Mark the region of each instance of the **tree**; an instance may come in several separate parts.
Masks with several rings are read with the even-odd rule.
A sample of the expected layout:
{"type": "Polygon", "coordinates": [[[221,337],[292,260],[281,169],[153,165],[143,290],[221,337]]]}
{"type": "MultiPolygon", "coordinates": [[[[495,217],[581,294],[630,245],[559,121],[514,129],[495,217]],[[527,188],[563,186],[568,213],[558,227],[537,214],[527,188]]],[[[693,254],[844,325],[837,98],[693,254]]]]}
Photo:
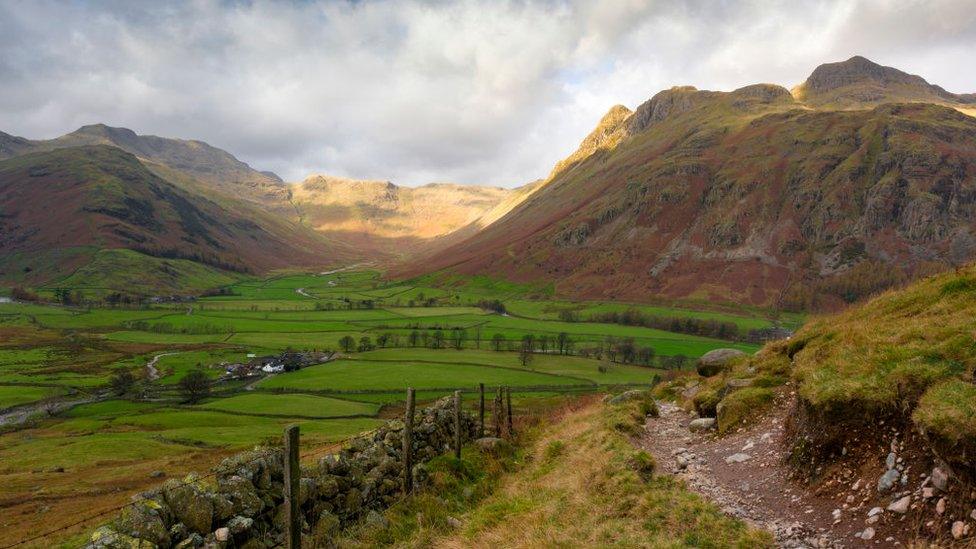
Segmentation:
{"type": "Polygon", "coordinates": [[[523,339],[523,344],[519,351],[519,360],[522,366],[524,367],[528,366],[531,362],[533,358],[533,354],[531,348],[525,344],[525,342],[523,339]]]}
{"type": "Polygon", "coordinates": [[[497,333],[492,336],[491,342],[493,350],[497,352],[500,351],[504,343],[505,339],[503,335],[499,333],[497,333]]]}
{"type": "Polygon", "coordinates": [[[616,362],[617,350],[616,338],[611,336],[607,336],[605,340],[605,350],[610,362],[616,362]]]}
{"type": "Polygon", "coordinates": [[[112,375],[109,382],[113,393],[119,396],[123,396],[129,393],[132,389],[135,383],[135,378],[130,370],[126,369],[122,369],[112,375]]]}
{"type": "Polygon", "coordinates": [[[452,331],[452,343],[455,349],[458,350],[464,349],[463,348],[466,337],[466,331],[455,327],[452,331]]]}
{"type": "Polygon", "coordinates": [[[539,337],[539,347],[540,351],[544,354],[548,352],[549,344],[549,338],[546,334],[539,337]]]}
{"type": "Polygon", "coordinates": [[[364,336],[360,338],[358,349],[359,352],[371,351],[374,347],[371,338],[367,336],[364,336]]]}
{"type": "Polygon", "coordinates": [[[647,366],[651,366],[653,363],[655,355],[656,354],[654,348],[650,347],[642,347],[638,353],[638,360],[642,365],[647,366]]]}
{"type": "Polygon", "coordinates": [[[179,382],[179,390],[185,401],[192,404],[197,402],[209,396],[211,387],[209,378],[202,370],[194,369],[185,375],[179,382]]]}
{"type": "Polygon", "coordinates": [[[531,334],[525,334],[522,338],[522,348],[527,348],[531,352],[535,349],[535,337],[531,334]]]}
{"type": "Polygon", "coordinates": [[[390,342],[392,336],[388,333],[383,333],[377,336],[377,345],[381,348],[385,348],[390,342]]]}
{"type": "Polygon", "coordinates": [[[414,330],[408,335],[408,340],[411,347],[416,347],[420,340],[420,334],[418,330],[414,330]]]}
{"type": "Polygon", "coordinates": [[[436,349],[440,349],[444,347],[444,342],[445,338],[442,330],[435,330],[432,339],[432,348],[436,349]]]}
{"type": "Polygon", "coordinates": [[[347,335],[340,338],[339,343],[340,347],[346,352],[352,352],[356,344],[355,339],[351,336],[347,335]]]}
{"type": "Polygon", "coordinates": [[[428,347],[429,345],[430,339],[430,335],[428,331],[424,330],[421,334],[421,339],[424,347],[428,347]]]}
{"type": "Polygon", "coordinates": [[[567,345],[569,338],[568,334],[565,332],[560,332],[557,337],[556,342],[558,350],[560,354],[568,354],[567,345]]]}

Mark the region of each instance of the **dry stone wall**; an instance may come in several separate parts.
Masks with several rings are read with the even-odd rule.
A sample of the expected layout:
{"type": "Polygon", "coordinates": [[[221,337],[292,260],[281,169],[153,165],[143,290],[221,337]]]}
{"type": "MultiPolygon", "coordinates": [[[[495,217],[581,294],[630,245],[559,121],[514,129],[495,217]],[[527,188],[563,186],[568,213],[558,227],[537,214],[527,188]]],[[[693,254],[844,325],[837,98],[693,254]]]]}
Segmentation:
{"type": "MultiPolygon", "coordinates": [[[[91,549],[138,548],[240,547],[261,548],[279,546],[284,540],[283,453],[281,449],[261,448],[226,459],[205,477],[190,475],[182,481],[170,480],[158,488],[139,494],[114,521],[95,530],[87,547],[91,549]]],[[[327,536],[372,511],[387,508],[401,496],[403,422],[395,419],[373,432],[354,439],[338,453],[325,456],[315,466],[302,468],[300,498],[306,535],[327,536]]],[[[454,436],[453,400],[445,397],[426,409],[420,410],[415,418],[412,438],[414,487],[422,486],[427,479],[426,462],[450,449],[454,436]]],[[[461,421],[462,441],[470,441],[477,437],[477,418],[463,411],[461,421]]]]}

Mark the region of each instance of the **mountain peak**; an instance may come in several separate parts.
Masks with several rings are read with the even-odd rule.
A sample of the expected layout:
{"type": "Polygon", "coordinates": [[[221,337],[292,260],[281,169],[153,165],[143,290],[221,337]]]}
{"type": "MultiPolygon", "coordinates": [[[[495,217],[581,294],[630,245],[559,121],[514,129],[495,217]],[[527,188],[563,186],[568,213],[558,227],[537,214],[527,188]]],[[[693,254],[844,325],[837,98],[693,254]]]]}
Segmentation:
{"type": "Polygon", "coordinates": [[[792,90],[795,98],[812,106],[847,109],[854,108],[869,108],[883,103],[902,102],[926,102],[946,104],[966,103],[969,99],[948,92],[941,87],[931,84],[920,76],[907,73],[895,68],[878,64],[862,56],[853,56],[845,61],[822,64],[812,72],[805,82],[792,90]]]}

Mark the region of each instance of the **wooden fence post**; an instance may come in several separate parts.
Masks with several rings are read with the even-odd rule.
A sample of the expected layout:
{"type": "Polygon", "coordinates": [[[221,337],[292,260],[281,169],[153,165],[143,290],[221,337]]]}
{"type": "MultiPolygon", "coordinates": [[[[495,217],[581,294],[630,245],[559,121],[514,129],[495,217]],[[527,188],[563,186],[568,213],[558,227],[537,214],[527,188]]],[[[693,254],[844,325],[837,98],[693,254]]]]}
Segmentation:
{"type": "Polygon", "coordinates": [[[479,412],[479,425],[478,438],[483,437],[485,432],[485,388],[484,383],[479,383],[479,393],[480,397],[479,412]]]}
{"type": "Polygon", "coordinates": [[[514,437],[513,422],[511,387],[506,387],[507,409],[507,421],[508,433],[510,438],[514,437]]]}
{"type": "Polygon", "coordinates": [[[493,411],[495,436],[497,438],[501,438],[502,424],[502,388],[499,386],[496,391],[496,395],[494,401],[493,411]]]}
{"type": "Polygon", "coordinates": [[[414,418],[415,402],[415,392],[413,388],[407,388],[407,396],[402,445],[403,461],[403,467],[404,469],[402,482],[403,492],[408,495],[412,490],[412,434],[414,418]]]}
{"type": "Polygon", "coordinates": [[[290,549],[301,549],[301,535],[302,519],[300,509],[300,479],[301,475],[299,457],[299,425],[291,425],[286,428],[284,437],[285,453],[284,465],[285,469],[284,474],[285,478],[284,487],[286,522],[286,546],[290,549]]]}
{"type": "Polygon", "coordinates": [[[461,456],[462,435],[461,430],[461,391],[457,389],[454,393],[454,406],[455,448],[455,458],[460,460],[461,456]]]}

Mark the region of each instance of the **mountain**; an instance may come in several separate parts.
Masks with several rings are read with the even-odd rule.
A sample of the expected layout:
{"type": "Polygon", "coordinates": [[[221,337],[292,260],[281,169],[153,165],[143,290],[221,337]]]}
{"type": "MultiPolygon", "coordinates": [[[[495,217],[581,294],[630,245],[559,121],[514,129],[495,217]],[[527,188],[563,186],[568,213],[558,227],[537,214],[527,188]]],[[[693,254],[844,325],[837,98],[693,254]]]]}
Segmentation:
{"type": "Polygon", "coordinates": [[[227,152],[200,141],[165,138],[148,135],[139,135],[129,129],[95,124],[82,127],[73,132],[51,140],[30,140],[0,133],[0,159],[8,158],[32,151],[44,151],[86,145],[110,145],[121,149],[151,163],[161,164],[204,183],[227,195],[262,203],[288,200],[288,187],[276,174],[257,171],[227,152]]]}
{"type": "Polygon", "coordinates": [[[880,65],[860,56],[855,56],[846,61],[826,64],[817,67],[806,81],[793,89],[793,95],[801,102],[817,108],[863,108],[891,102],[921,102],[961,106],[976,103],[974,94],[957,95],[949,92],[938,86],[930,84],[920,76],[909,74],[894,68],[880,65]]]}
{"type": "Polygon", "coordinates": [[[108,145],[83,145],[25,154],[0,162],[0,247],[5,251],[0,261],[0,277],[9,281],[24,280],[36,284],[54,281],[96,260],[100,251],[125,249],[141,256],[142,264],[160,268],[160,261],[173,260],[169,268],[188,267],[190,262],[218,272],[255,273],[288,266],[319,266],[349,257],[349,251],[328,242],[302,226],[278,219],[243,201],[215,200],[192,192],[157,175],[132,154],[108,145]]]}
{"type": "Polygon", "coordinates": [[[763,83],[728,92],[702,91],[686,86],[662,91],[630,113],[615,106],[575,154],[561,164],[520,204],[478,233],[425,259],[400,266],[393,275],[410,276],[436,270],[495,276],[523,282],[555,281],[558,294],[577,297],[643,299],[655,297],[728,301],[800,309],[834,307],[910,277],[974,257],[976,245],[976,120],[945,103],[952,101],[919,79],[857,59],[817,68],[806,83],[803,103],[783,87],[763,83]],[[849,91],[867,86],[879,92],[881,104],[858,107],[841,97],[849,91]],[[907,89],[919,91],[915,98],[939,98],[905,103],[907,89]]]}
{"type": "Polygon", "coordinates": [[[302,222],[320,232],[334,237],[347,239],[359,234],[359,245],[383,253],[400,255],[434,245],[433,241],[469,225],[504,201],[512,191],[502,188],[436,183],[414,188],[398,186],[388,181],[356,180],[325,175],[313,175],[292,186],[290,206],[297,212],[302,222]]]}

